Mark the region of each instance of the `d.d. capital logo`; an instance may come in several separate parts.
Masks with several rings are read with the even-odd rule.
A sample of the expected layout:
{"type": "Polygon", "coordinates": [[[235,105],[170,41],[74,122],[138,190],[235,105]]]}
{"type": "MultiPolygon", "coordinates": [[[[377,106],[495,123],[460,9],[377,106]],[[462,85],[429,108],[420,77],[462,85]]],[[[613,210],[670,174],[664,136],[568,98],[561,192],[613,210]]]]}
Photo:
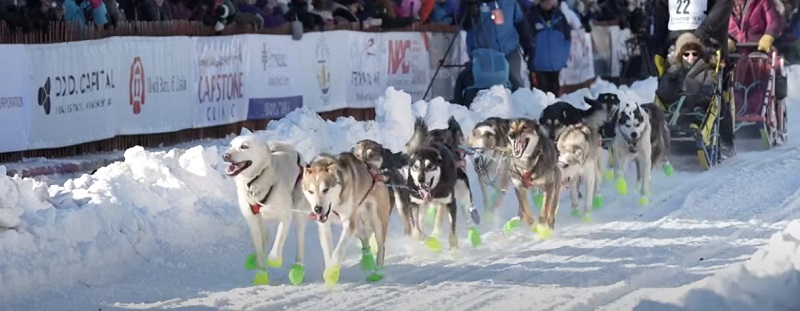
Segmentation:
{"type": "Polygon", "coordinates": [[[136,56],[134,59],[130,69],[129,92],[129,102],[133,107],[133,112],[136,116],[141,112],[141,108],[145,103],[146,92],[145,81],[145,72],[140,57],[136,56]]]}
{"type": "Polygon", "coordinates": [[[51,85],[50,76],[46,80],[44,85],[38,89],[38,102],[39,106],[42,106],[44,110],[46,115],[50,115],[51,110],[51,106],[50,93],[51,85]]]}
{"type": "Polygon", "coordinates": [[[328,105],[330,98],[330,71],[328,62],[330,54],[328,46],[324,36],[321,36],[316,46],[317,74],[318,81],[322,97],[323,105],[328,105]]]}

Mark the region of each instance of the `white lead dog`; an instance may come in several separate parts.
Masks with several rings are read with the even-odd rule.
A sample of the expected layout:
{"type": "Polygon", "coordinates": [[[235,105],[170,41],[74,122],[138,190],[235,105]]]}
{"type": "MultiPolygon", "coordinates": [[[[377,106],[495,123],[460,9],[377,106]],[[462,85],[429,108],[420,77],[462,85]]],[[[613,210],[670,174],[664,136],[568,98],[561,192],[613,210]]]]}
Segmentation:
{"type": "Polygon", "coordinates": [[[296,217],[292,215],[297,211],[307,212],[310,207],[302,192],[300,181],[305,163],[299,153],[290,145],[282,143],[274,143],[270,144],[245,130],[242,135],[233,139],[228,149],[222,156],[224,161],[228,163],[227,175],[235,179],[239,206],[249,228],[255,254],[248,257],[247,268],[257,270],[253,281],[253,285],[262,285],[270,283],[266,267],[279,268],[283,265],[283,249],[292,221],[296,219],[297,239],[297,252],[296,261],[290,269],[289,277],[292,284],[297,285],[303,282],[304,276],[305,229],[308,219],[302,216],[296,217]],[[265,255],[265,245],[270,238],[266,220],[278,220],[278,229],[273,246],[268,256],[265,255]]]}

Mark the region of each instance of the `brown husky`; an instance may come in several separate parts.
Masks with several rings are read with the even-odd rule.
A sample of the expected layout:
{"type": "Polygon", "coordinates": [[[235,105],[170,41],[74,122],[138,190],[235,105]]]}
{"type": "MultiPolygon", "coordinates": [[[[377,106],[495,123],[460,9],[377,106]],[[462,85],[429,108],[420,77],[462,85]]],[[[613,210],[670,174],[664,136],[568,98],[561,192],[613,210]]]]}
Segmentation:
{"type": "Polygon", "coordinates": [[[555,143],[543,131],[537,121],[525,118],[521,118],[512,121],[509,125],[508,137],[511,145],[509,163],[511,178],[519,204],[519,216],[509,221],[506,225],[506,230],[513,230],[518,226],[521,219],[526,225],[533,226],[534,222],[527,194],[527,190],[531,188],[540,188],[544,193],[543,207],[539,219],[539,223],[532,229],[543,238],[549,238],[554,227],[558,206],[561,184],[561,172],[558,166],[558,153],[555,143]]]}
{"type": "Polygon", "coordinates": [[[304,170],[302,181],[303,192],[313,211],[312,215],[317,221],[319,225],[321,243],[326,266],[323,276],[327,285],[337,284],[339,278],[340,264],[344,258],[347,245],[352,236],[357,236],[362,244],[362,268],[372,273],[367,277],[367,281],[377,281],[383,278],[382,268],[384,263],[386,234],[390,217],[390,199],[387,186],[370,172],[369,166],[349,152],[343,152],[337,156],[322,154],[316,157],[304,170]],[[332,216],[341,223],[343,228],[335,249],[332,250],[332,233],[328,221],[332,216]],[[374,233],[378,249],[376,258],[371,254],[369,239],[374,233]]]}

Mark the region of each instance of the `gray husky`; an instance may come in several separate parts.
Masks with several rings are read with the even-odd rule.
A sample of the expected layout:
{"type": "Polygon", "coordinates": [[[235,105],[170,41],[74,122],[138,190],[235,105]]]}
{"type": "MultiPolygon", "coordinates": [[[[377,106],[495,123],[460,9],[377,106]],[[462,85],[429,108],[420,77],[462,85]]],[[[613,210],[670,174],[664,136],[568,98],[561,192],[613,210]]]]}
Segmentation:
{"type": "Polygon", "coordinates": [[[579,205],[579,185],[584,184],[586,188],[586,203],[583,209],[584,221],[591,221],[589,206],[600,206],[602,199],[600,189],[602,178],[602,163],[600,153],[602,139],[598,131],[582,122],[564,127],[557,135],[556,145],[559,152],[558,164],[562,174],[562,183],[568,185],[571,199],[573,216],[580,216],[579,205]]]}
{"type": "MultiPolygon", "coordinates": [[[[436,237],[445,211],[450,214],[451,230],[450,244],[451,248],[457,247],[457,238],[455,234],[456,222],[457,203],[462,204],[471,217],[471,222],[477,225],[480,220],[479,215],[472,202],[472,195],[469,188],[469,182],[460,152],[460,148],[464,140],[460,125],[452,116],[448,121],[448,128],[444,129],[429,130],[426,124],[422,118],[417,118],[414,129],[414,133],[411,139],[403,149],[408,158],[409,170],[408,174],[407,185],[411,190],[411,210],[418,218],[416,223],[418,235],[422,221],[423,205],[434,204],[435,217],[432,236],[436,237]]],[[[474,225],[469,228],[468,234],[473,245],[480,245],[480,237],[474,225]]]]}
{"type": "Polygon", "coordinates": [[[624,177],[624,171],[631,160],[635,160],[637,171],[637,179],[640,195],[639,204],[649,204],[651,172],[656,165],[662,165],[666,174],[671,176],[672,168],[667,157],[670,151],[670,135],[664,111],[653,104],[641,105],[637,103],[625,103],[620,108],[617,115],[617,123],[615,129],[616,135],[612,145],[614,161],[614,165],[617,181],[616,187],[618,192],[623,195],[627,194],[627,184],[624,177]]]}
{"type": "Polygon", "coordinates": [[[478,176],[483,198],[484,211],[491,208],[494,210],[501,205],[503,196],[506,192],[509,185],[510,179],[508,168],[508,154],[502,151],[508,148],[508,140],[509,120],[497,117],[490,117],[475,125],[468,138],[466,145],[475,151],[477,155],[474,159],[474,167],[478,176]]]}

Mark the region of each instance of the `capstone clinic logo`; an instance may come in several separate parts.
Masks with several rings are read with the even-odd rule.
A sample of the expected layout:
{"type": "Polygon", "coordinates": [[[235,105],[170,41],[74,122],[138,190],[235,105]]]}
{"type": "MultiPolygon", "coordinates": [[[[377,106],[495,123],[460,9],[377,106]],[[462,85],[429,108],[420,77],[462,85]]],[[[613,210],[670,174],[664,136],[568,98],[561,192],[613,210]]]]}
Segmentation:
{"type": "Polygon", "coordinates": [[[320,36],[320,38],[316,45],[317,76],[317,78],[321,93],[321,97],[324,107],[330,104],[330,72],[329,59],[330,55],[329,48],[324,36],[320,36]]]}
{"type": "Polygon", "coordinates": [[[136,55],[130,68],[129,91],[129,103],[133,108],[133,114],[138,115],[141,111],[141,107],[145,104],[146,90],[146,86],[145,71],[140,57],[136,55]]]}

